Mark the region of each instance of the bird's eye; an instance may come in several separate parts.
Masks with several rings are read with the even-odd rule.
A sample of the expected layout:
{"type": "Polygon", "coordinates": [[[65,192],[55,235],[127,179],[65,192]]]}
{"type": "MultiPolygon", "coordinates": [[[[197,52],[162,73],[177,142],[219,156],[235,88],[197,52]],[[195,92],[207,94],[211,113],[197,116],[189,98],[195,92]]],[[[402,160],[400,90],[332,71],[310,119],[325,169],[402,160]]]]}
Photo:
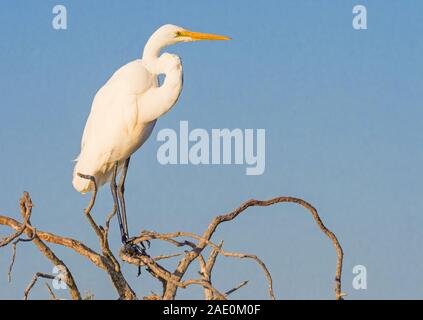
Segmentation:
{"type": "Polygon", "coordinates": [[[178,30],[175,34],[175,37],[181,37],[182,35],[183,34],[179,31],[178,30]]]}

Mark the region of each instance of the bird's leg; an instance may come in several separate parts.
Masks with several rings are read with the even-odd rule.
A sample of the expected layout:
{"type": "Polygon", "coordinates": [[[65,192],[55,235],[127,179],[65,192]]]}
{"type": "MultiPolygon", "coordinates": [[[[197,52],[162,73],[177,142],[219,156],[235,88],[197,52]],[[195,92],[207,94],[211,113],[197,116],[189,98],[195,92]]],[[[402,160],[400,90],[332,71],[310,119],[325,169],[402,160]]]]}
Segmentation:
{"type": "Polygon", "coordinates": [[[123,167],[120,179],[118,186],[118,197],[119,199],[122,216],[122,221],[125,233],[127,238],[128,238],[129,234],[128,226],[127,222],[126,207],[124,196],[125,188],[125,184],[128,167],[129,167],[130,158],[126,159],[123,167]]]}
{"type": "Polygon", "coordinates": [[[116,162],[114,166],[114,168],[110,185],[111,186],[111,190],[114,202],[114,207],[116,211],[120,230],[122,243],[126,245],[127,239],[127,235],[125,234],[125,230],[123,225],[122,220],[118,198],[116,179],[118,168],[118,162],[116,162]]]}
{"type": "MultiPolygon", "coordinates": [[[[129,158],[125,160],[118,186],[117,187],[117,194],[121,210],[121,218],[120,222],[122,227],[124,236],[122,236],[122,240],[127,249],[135,254],[148,255],[145,251],[145,245],[141,242],[141,249],[139,246],[132,244],[129,238],[129,231],[127,222],[126,207],[124,195],[125,189],[125,182],[130,160],[130,156],[129,158]]],[[[147,242],[149,248],[150,244],[151,243],[147,242]]]]}

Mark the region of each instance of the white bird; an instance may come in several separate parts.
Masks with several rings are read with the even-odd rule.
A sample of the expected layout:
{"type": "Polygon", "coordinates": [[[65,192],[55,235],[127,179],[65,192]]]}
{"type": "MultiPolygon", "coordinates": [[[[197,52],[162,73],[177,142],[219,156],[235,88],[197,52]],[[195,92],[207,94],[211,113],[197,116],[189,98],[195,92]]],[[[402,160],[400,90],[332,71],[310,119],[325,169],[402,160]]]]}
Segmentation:
{"type": "Polygon", "coordinates": [[[82,193],[94,191],[94,183],[98,187],[110,181],[113,196],[115,203],[123,243],[128,242],[128,232],[124,196],[124,185],[130,158],[133,153],[143,145],[150,135],[158,118],[166,113],[175,105],[181,92],[183,83],[183,74],[181,60],[177,55],[166,53],[160,54],[162,48],[181,42],[189,42],[201,40],[229,40],[230,38],[218,35],[193,32],[174,25],[167,24],[159,28],[149,39],[144,48],[142,59],[138,59],[119,68],[97,93],[93,101],[91,110],[84,131],[81,143],[81,150],[76,162],[73,174],[73,185],[76,190],[82,193]],[[163,84],[159,86],[158,75],[166,75],[163,84]],[[119,185],[116,185],[116,175],[122,169],[119,185]]]}

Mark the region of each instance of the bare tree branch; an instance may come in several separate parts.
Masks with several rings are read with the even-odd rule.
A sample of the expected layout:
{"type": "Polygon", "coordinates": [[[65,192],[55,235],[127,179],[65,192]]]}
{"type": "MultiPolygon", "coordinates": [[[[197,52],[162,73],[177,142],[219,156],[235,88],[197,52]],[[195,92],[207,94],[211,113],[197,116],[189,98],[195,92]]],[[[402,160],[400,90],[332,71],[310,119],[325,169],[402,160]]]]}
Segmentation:
{"type": "MultiPolygon", "coordinates": [[[[176,247],[189,247],[182,253],[163,254],[152,258],[135,250],[131,250],[131,246],[124,246],[119,253],[120,258],[125,262],[141,267],[145,267],[149,274],[160,281],[163,286],[162,296],[155,294],[144,297],[144,299],[174,299],[179,288],[186,288],[192,285],[203,286],[205,298],[218,300],[225,299],[232,293],[246,285],[248,281],[244,281],[225,293],[221,293],[212,283],[213,270],[219,254],[228,257],[243,259],[252,259],[261,267],[267,279],[270,298],[275,299],[271,275],[264,262],[255,255],[235,252],[230,252],[223,250],[223,240],[217,246],[211,239],[217,228],[221,223],[233,220],[248,208],[254,206],[268,206],[278,203],[286,202],[299,204],[310,212],[322,232],[332,241],[337,253],[337,261],[335,277],[335,296],[338,300],[342,299],[341,282],[343,254],[342,249],[336,237],[323,223],[314,207],[302,199],[290,197],[278,197],[267,201],[249,200],[227,214],[218,216],[213,219],[202,236],[189,232],[158,233],[151,231],[142,231],[138,237],[131,238],[131,243],[136,245],[144,241],[157,240],[166,242],[176,247]],[[198,260],[201,278],[182,280],[194,260],[198,260]],[[158,261],[172,258],[182,256],[173,272],[160,265],[158,261]],[[211,248],[211,252],[206,261],[204,257],[204,251],[207,247],[211,248]],[[195,239],[190,242],[187,238],[195,239]],[[181,241],[177,238],[186,238],[181,241]]],[[[77,240],[37,230],[31,225],[30,219],[33,205],[28,193],[24,193],[20,203],[23,222],[21,223],[7,216],[0,216],[0,225],[4,225],[14,229],[15,233],[7,237],[0,242],[0,247],[12,243],[13,251],[8,275],[10,281],[17,248],[19,242],[31,241],[55,266],[63,266],[66,273],[65,281],[73,299],[82,299],[71,273],[66,266],[45,243],[46,242],[65,247],[90,260],[93,264],[106,272],[119,295],[120,299],[137,299],[136,295],[122,273],[120,265],[109,247],[108,238],[110,221],[116,214],[116,208],[107,216],[104,227],[97,225],[91,213],[94,206],[97,193],[97,186],[94,178],[86,175],[79,176],[94,182],[94,190],[88,206],[83,212],[99,241],[101,253],[96,252],[81,242],[77,240]],[[24,233],[29,239],[20,238],[24,233]]],[[[36,273],[24,293],[25,300],[39,277],[50,279],[55,278],[49,274],[36,273]]],[[[52,299],[57,299],[50,287],[46,285],[52,299]]]]}
{"type": "MultiPolygon", "coordinates": [[[[211,283],[212,279],[212,274],[213,268],[216,262],[217,257],[220,252],[223,245],[223,241],[221,241],[218,246],[217,248],[213,248],[211,253],[208,258],[207,262],[204,261],[202,255],[200,254],[198,258],[200,262],[200,267],[201,273],[203,280],[208,282],[211,283]]],[[[214,298],[213,292],[207,288],[205,288],[204,292],[206,301],[207,300],[213,300],[214,298]]]]}
{"type": "MultiPolygon", "coordinates": [[[[32,212],[33,204],[28,192],[24,192],[24,194],[20,201],[21,214],[24,220],[23,224],[19,223],[13,219],[6,217],[1,217],[0,215],[0,224],[6,224],[10,226],[16,230],[23,230],[23,233],[25,233],[42,253],[56,266],[60,265],[65,269],[66,273],[66,283],[72,298],[75,299],[80,299],[80,294],[76,284],[70,271],[67,267],[64,262],[60,260],[46,244],[38,237],[38,233],[31,225],[30,221],[30,217],[32,212]],[[1,223],[4,220],[5,223],[1,223]]],[[[9,277],[10,279],[10,274],[13,267],[13,264],[16,253],[16,246],[19,240],[14,243],[14,250],[11,263],[9,267],[9,277]]]]}
{"type": "MultiPolygon", "coordinates": [[[[41,231],[37,231],[33,242],[44,255],[55,265],[60,265],[64,266],[68,275],[67,280],[67,285],[73,299],[81,299],[81,296],[73,279],[71,272],[66,266],[43,241],[56,244],[61,245],[73,250],[79,254],[87,258],[96,265],[107,272],[111,280],[119,295],[123,299],[136,299],[136,296],[125,279],[121,271],[116,271],[114,263],[110,259],[109,257],[102,256],[86,246],[79,241],[69,238],[58,236],[51,233],[41,231]]],[[[18,231],[21,228],[22,224],[11,218],[3,216],[0,216],[0,225],[6,225],[18,231]]],[[[27,236],[32,237],[32,231],[25,227],[24,232],[27,236]]]]}
{"type": "MultiPolygon", "coordinates": [[[[335,278],[335,296],[337,300],[342,300],[341,283],[343,253],[342,248],[334,233],[327,229],[320,218],[316,209],[310,204],[302,199],[291,197],[278,197],[266,201],[262,201],[253,199],[246,202],[228,214],[218,216],[212,220],[208,228],[204,233],[202,237],[195,250],[193,250],[182,259],[174,273],[173,273],[178,281],[183,277],[191,263],[194,261],[207,245],[219,225],[224,222],[230,221],[234,219],[248,208],[254,206],[267,206],[282,202],[295,203],[300,205],[309,210],[320,229],[324,233],[331,239],[337,253],[337,262],[335,278]]],[[[174,284],[168,282],[163,299],[174,299],[176,294],[177,288],[174,284]]]]}
{"type": "MultiPolygon", "coordinates": [[[[202,237],[190,232],[177,232],[164,234],[160,234],[155,232],[149,231],[144,231],[140,237],[136,237],[132,239],[133,243],[137,243],[148,240],[153,239],[158,239],[166,241],[170,240],[177,237],[190,237],[200,241],[199,243],[203,242],[207,245],[211,247],[215,251],[210,258],[208,262],[209,266],[207,271],[207,266],[205,272],[210,272],[213,267],[218,253],[219,253],[227,257],[248,258],[256,261],[263,270],[269,285],[269,294],[272,299],[275,300],[273,289],[272,279],[271,275],[263,261],[256,256],[257,255],[239,253],[227,252],[221,249],[221,248],[210,241],[202,237]]],[[[186,241],[184,243],[188,244],[194,249],[191,251],[186,253],[184,259],[189,256],[194,252],[199,252],[200,250],[199,246],[186,241]]],[[[211,299],[210,292],[207,292],[207,297],[211,299]]],[[[198,259],[202,259],[199,253],[196,258],[198,259]]],[[[152,266],[152,270],[154,271],[156,267],[152,266]]],[[[206,281],[210,281],[210,279],[206,277],[206,281]]],[[[175,277],[177,276],[174,272],[173,274],[175,277]]],[[[183,260],[181,260],[180,265],[183,260]]],[[[202,251],[205,246],[201,250],[202,251]]]]}

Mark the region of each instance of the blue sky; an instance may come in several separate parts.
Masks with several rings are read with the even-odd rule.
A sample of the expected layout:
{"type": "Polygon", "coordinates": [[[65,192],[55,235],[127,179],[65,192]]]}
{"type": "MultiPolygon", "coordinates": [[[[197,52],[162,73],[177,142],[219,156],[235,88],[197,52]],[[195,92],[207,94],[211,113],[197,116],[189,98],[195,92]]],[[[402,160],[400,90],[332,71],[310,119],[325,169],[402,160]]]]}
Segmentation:
{"type": "MultiPolygon", "coordinates": [[[[159,121],[150,139],[132,159],[126,193],[131,233],[144,229],[166,232],[180,230],[201,233],[214,216],[231,210],[249,198],[265,199],[281,195],[297,196],[311,202],[319,211],[326,225],[336,233],[345,251],[343,289],[350,299],[423,298],[422,216],[423,102],[423,22],[421,15],[423,3],[415,1],[216,1],[60,1],[68,9],[68,31],[55,31],[51,25],[54,1],[2,1],[0,5],[0,180],[0,214],[18,217],[18,200],[25,189],[31,193],[35,206],[32,221],[37,228],[76,238],[95,248],[98,244],[81,212],[89,200],[74,191],[71,184],[72,161],[78,153],[81,135],[95,93],[117,68],[141,55],[145,42],[153,31],[162,24],[172,23],[194,30],[229,35],[234,41],[181,44],[167,49],[183,58],[185,79],[184,89],[177,105],[159,121]],[[166,128],[178,129],[180,120],[188,120],[191,128],[266,128],[266,170],[262,176],[245,176],[245,166],[226,165],[204,166],[184,165],[162,166],[156,160],[158,130],[166,128]],[[352,7],[362,3],[368,8],[368,30],[358,32],[352,28],[352,7]],[[354,265],[367,266],[368,289],[357,291],[351,285],[354,265]]],[[[226,250],[256,253],[266,262],[274,278],[274,289],[279,299],[333,299],[333,282],[336,258],[331,242],[317,229],[309,213],[292,205],[281,205],[268,208],[254,208],[234,222],[223,225],[215,235],[215,242],[224,239],[226,250]]],[[[51,272],[52,266],[31,244],[19,247],[12,284],[7,284],[7,268],[11,251],[9,247],[0,250],[0,299],[21,299],[23,290],[35,271],[51,272]]],[[[223,291],[244,280],[251,281],[232,298],[267,298],[267,286],[263,275],[254,263],[220,257],[214,276],[215,285],[223,291]]],[[[73,272],[82,292],[89,290],[98,298],[117,298],[106,275],[72,252],[53,247],[73,272]]],[[[125,272],[139,296],[160,290],[159,285],[145,274],[136,279],[136,268],[125,265],[125,272]]],[[[107,187],[100,194],[93,214],[101,222],[113,204],[107,187]]],[[[202,290],[193,288],[179,292],[179,298],[198,298],[202,290]]],[[[32,298],[49,298],[43,285],[36,285],[32,298]]],[[[115,222],[111,240],[115,249],[119,248],[118,228],[115,222]]],[[[153,242],[152,253],[170,250],[153,242]]],[[[9,231],[1,227],[1,235],[9,231]]]]}

